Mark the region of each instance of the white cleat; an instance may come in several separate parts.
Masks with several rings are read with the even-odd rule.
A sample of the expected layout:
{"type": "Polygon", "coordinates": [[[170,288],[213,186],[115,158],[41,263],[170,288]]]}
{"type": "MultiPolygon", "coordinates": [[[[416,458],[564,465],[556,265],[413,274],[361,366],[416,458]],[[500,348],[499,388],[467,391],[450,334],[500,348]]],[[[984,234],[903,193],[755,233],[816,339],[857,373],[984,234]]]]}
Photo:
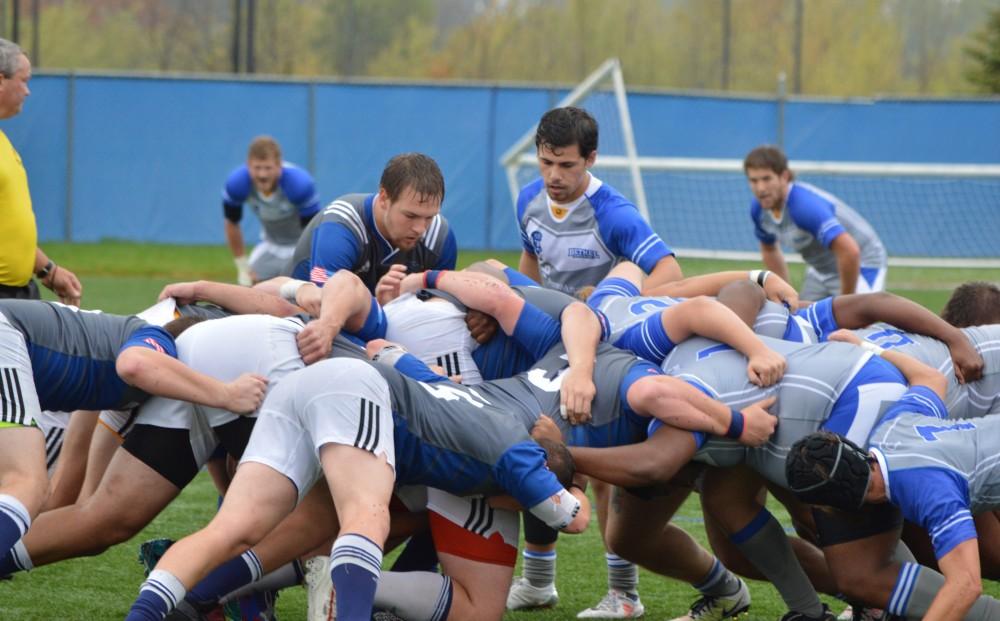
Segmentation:
{"type": "Polygon", "coordinates": [[[644,613],[644,607],[639,598],[638,594],[632,594],[619,589],[610,589],[599,603],[593,607],[584,610],[577,614],[577,618],[586,619],[625,619],[641,617],[644,613]]]}
{"type": "Polygon", "coordinates": [[[740,587],[733,595],[719,597],[704,595],[693,603],[687,614],[671,621],[721,621],[727,619],[737,619],[750,608],[751,599],[747,586],[744,581],[740,579],[740,587]]]}
{"type": "Polygon", "coordinates": [[[506,604],[507,610],[517,610],[552,607],[558,604],[559,598],[554,583],[544,587],[536,587],[532,585],[524,577],[517,577],[512,583],[508,595],[506,604]]]}
{"type": "Polygon", "coordinates": [[[336,594],[333,587],[330,571],[330,557],[325,555],[321,555],[308,559],[305,563],[305,573],[304,580],[307,591],[307,621],[334,621],[336,617],[336,594]]]}

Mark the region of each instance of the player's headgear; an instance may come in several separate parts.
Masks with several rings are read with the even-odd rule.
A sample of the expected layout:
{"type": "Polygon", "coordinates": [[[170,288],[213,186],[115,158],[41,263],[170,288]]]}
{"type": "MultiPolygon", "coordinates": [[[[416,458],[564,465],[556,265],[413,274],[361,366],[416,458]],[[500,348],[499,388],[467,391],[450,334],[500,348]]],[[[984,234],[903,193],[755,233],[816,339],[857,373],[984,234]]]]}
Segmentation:
{"type": "Polygon", "coordinates": [[[789,488],[800,500],[812,504],[826,505],[849,511],[857,510],[863,505],[871,474],[870,463],[871,459],[867,453],[847,438],[831,432],[816,432],[794,443],[787,457],[785,470],[789,488]]]}

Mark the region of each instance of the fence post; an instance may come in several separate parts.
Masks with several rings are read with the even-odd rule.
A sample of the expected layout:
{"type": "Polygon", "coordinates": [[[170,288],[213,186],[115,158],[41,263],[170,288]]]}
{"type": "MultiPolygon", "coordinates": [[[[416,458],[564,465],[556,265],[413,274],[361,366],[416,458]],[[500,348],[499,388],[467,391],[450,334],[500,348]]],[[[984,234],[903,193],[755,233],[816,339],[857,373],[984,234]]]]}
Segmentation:
{"type": "Polygon", "coordinates": [[[64,209],[64,241],[69,242],[73,241],[73,190],[74,174],[73,160],[75,125],[75,88],[76,72],[72,70],[68,74],[67,93],[66,130],[66,193],[64,209]]]}
{"type": "Polygon", "coordinates": [[[776,131],[776,145],[784,150],[785,120],[785,106],[787,99],[787,81],[785,72],[779,72],[777,80],[777,90],[776,99],[777,117],[776,122],[777,126],[776,131]]]}

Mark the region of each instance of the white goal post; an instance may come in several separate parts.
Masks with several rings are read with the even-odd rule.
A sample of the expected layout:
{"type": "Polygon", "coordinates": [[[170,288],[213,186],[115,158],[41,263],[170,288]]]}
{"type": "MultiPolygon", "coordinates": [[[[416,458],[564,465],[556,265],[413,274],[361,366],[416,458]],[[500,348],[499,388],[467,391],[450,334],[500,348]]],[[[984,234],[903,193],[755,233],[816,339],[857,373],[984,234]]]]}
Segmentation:
{"type": "MultiPolygon", "coordinates": [[[[681,257],[760,261],[760,256],[748,217],[750,197],[743,174],[741,159],[651,157],[638,155],[620,61],[610,58],[561,100],[556,107],[575,105],[586,109],[599,121],[600,139],[594,173],[633,201],[643,216],[681,257]]],[[[813,161],[793,160],[791,164],[796,176],[830,191],[860,211],[872,223],[890,252],[890,265],[925,267],[961,267],[1000,268],[1000,165],[925,163],[813,161]]],[[[516,201],[520,188],[538,175],[534,139],[536,126],[532,126],[501,156],[512,198],[516,201]]],[[[788,261],[802,261],[797,255],[788,253],[788,261]]]]}

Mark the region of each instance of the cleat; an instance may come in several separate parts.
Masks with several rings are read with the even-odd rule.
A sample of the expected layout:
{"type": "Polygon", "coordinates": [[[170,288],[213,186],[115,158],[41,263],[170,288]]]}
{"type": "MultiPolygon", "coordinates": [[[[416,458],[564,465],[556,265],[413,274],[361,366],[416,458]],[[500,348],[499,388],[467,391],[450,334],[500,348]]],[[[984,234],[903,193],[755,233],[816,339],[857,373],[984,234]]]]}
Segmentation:
{"type": "Polygon", "coordinates": [[[138,556],[138,562],[144,566],[145,576],[148,577],[149,573],[153,570],[160,559],[166,551],[175,541],[167,538],[150,539],[140,544],[138,556]]]}
{"type": "Polygon", "coordinates": [[[551,607],[558,604],[559,598],[554,583],[544,587],[536,587],[532,585],[522,576],[513,581],[508,594],[506,606],[508,610],[516,610],[551,607]]]}
{"type": "Polygon", "coordinates": [[[801,612],[790,611],[781,617],[780,621],[836,621],[836,618],[827,605],[823,604],[823,610],[820,616],[816,617],[810,617],[801,612]]]}
{"type": "Polygon", "coordinates": [[[686,615],[675,619],[672,621],[720,621],[726,619],[737,619],[750,608],[751,599],[746,583],[741,579],[739,589],[731,595],[719,597],[704,595],[693,603],[686,615]]]}
{"type": "Polygon", "coordinates": [[[304,565],[305,571],[304,584],[307,590],[307,621],[332,621],[336,619],[336,597],[332,582],[330,571],[330,557],[323,555],[311,558],[305,561],[304,565]]]}
{"type": "Polygon", "coordinates": [[[592,607],[584,610],[577,614],[577,618],[586,619],[624,619],[641,617],[644,613],[644,607],[640,600],[638,595],[618,589],[609,589],[599,603],[592,607]]]}
{"type": "Polygon", "coordinates": [[[275,612],[275,607],[278,591],[263,591],[250,593],[228,602],[222,607],[225,621],[278,621],[275,612]]]}

